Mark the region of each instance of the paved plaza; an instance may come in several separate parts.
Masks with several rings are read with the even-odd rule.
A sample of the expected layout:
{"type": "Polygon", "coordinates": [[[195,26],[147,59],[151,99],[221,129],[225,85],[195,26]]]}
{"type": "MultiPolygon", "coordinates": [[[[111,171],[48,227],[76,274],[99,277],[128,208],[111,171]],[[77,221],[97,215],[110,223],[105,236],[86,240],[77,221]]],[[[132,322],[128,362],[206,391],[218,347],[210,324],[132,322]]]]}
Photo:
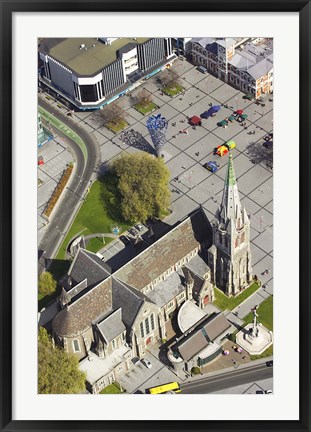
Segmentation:
{"type": "MultiPolygon", "coordinates": [[[[173,213],[164,220],[166,224],[172,225],[201,204],[211,222],[221,201],[228,159],[228,155],[221,157],[213,154],[214,148],[233,138],[236,143],[236,148],[232,150],[241,201],[247,210],[251,221],[251,241],[253,274],[257,274],[266,286],[256,293],[259,303],[273,292],[273,175],[271,167],[272,156],[271,151],[263,147],[264,136],[273,130],[273,101],[267,96],[263,101],[265,106],[243,99],[244,94],[209,74],[203,74],[187,61],[175,60],[171,70],[185,90],[183,94],[171,98],[160,91],[157,75],[142,83],[141,87],[132,92],[133,96],[143,88],[150,92],[152,100],[160,107],[153,114],[163,114],[169,121],[165,151],[165,159],[171,173],[170,188],[172,192],[171,206],[173,213]],[[208,109],[210,104],[224,105],[214,118],[203,119],[201,127],[192,128],[187,122],[187,117],[200,114],[208,109]],[[247,130],[235,120],[226,128],[216,126],[218,122],[230,116],[237,109],[243,109],[248,116],[246,123],[247,130]],[[216,173],[211,173],[204,168],[203,164],[214,159],[220,166],[216,173]],[[262,272],[267,268],[271,270],[268,275],[262,277],[262,272]],[[182,134],[178,132],[185,129],[188,134],[182,134]]],[[[141,151],[142,147],[123,140],[120,134],[116,135],[104,127],[100,111],[75,112],[72,119],[92,134],[99,144],[103,163],[109,163],[124,152],[129,153],[141,151]]],[[[152,152],[153,146],[146,125],[148,116],[143,116],[132,107],[132,97],[124,96],[116,102],[124,111],[130,130],[144,138],[140,143],[145,143],[145,151],[152,152]]],[[[244,317],[257,298],[253,296],[237,312],[239,317],[244,317]]],[[[55,112],[60,109],[55,102],[50,101],[55,112]]],[[[39,201],[40,211],[43,204],[39,201]]],[[[54,143],[49,143],[47,147],[51,147],[54,143]]],[[[65,154],[64,160],[70,156],[65,154]]],[[[49,168],[47,163],[43,169],[49,168]]]]}

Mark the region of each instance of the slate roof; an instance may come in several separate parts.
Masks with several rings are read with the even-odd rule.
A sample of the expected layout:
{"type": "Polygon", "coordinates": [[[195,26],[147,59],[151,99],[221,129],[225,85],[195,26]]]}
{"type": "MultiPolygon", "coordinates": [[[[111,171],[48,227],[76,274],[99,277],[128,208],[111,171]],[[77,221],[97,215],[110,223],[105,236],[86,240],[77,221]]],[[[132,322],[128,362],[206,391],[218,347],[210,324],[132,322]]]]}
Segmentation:
{"type": "Polygon", "coordinates": [[[115,273],[116,277],[126,283],[138,290],[142,290],[143,288],[181,260],[189,253],[204,242],[211,242],[211,235],[210,226],[202,209],[200,208],[161,238],[123,267],[115,273]]]}
{"type": "Polygon", "coordinates": [[[76,300],[77,299],[76,297],[80,294],[86,289],[88,285],[87,283],[87,279],[85,279],[79,283],[75,286],[66,292],[70,295],[71,299],[72,302],[76,300]]]}
{"type": "Polygon", "coordinates": [[[224,38],[220,39],[216,39],[217,44],[218,44],[223,47],[227,48],[231,46],[236,44],[236,40],[232,38],[224,38]]]}
{"type": "Polygon", "coordinates": [[[212,341],[214,340],[227,330],[231,326],[227,319],[223,313],[220,313],[210,321],[203,327],[209,339],[212,341]]]}
{"type": "Polygon", "coordinates": [[[97,326],[105,341],[107,343],[109,342],[126,330],[126,328],[122,320],[122,312],[120,307],[119,309],[114,312],[106,318],[99,323],[98,322],[97,326]]]}
{"type": "Polygon", "coordinates": [[[60,311],[55,317],[52,323],[53,330],[60,336],[73,336],[81,333],[91,325],[91,322],[104,312],[110,310],[112,305],[112,296],[111,292],[112,286],[112,278],[110,277],[93,288],[73,303],[60,311]]]}
{"type": "Polygon", "coordinates": [[[68,273],[74,281],[75,283],[79,283],[85,279],[87,279],[87,286],[94,286],[105,279],[110,275],[112,271],[110,266],[103,261],[94,253],[81,248],[80,247],[73,261],[68,273]]]}
{"type": "Polygon", "coordinates": [[[240,53],[235,53],[231,60],[228,61],[228,63],[232,65],[238,69],[244,69],[249,68],[249,67],[254,65],[255,61],[253,57],[245,55],[241,55],[240,53]]]}
{"type": "Polygon", "coordinates": [[[185,288],[182,284],[180,276],[177,272],[174,272],[164,281],[159,282],[154,288],[146,294],[149,299],[154,302],[157,306],[162,307],[179,294],[185,290],[185,288]]]}
{"type": "Polygon", "coordinates": [[[192,42],[195,42],[201,45],[202,47],[210,52],[215,53],[213,54],[217,55],[218,49],[215,39],[209,37],[206,37],[202,38],[194,38],[193,37],[192,42]]]}
{"type": "Polygon", "coordinates": [[[186,265],[186,267],[190,269],[192,271],[196,273],[200,276],[203,276],[210,271],[210,269],[206,262],[203,259],[199,254],[196,254],[186,265]]]}
{"type": "Polygon", "coordinates": [[[271,60],[267,58],[262,60],[255,65],[248,69],[247,71],[254,79],[258,79],[270,72],[273,68],[273,64],[271,60]]]}
{"type": "Polygon", "coordinates": [[[113,277],[112,284],[112,305],[114,310],[117,309],[122,308],[122,319],[126,326],[130,328],[134,321],[141,307],[145,300],[148,300],[144,295],[126,284],[120,281],[113,277]]]}
{"type": "Polygon", "coordinates": [[[197,354],[204,348],[209,344],[209,342],[201,331],[199,331],[179,346],[178,349],[182,357],[185,361],[187,361],[194,357],[197,354]]]}
{"type": "Polygon", "coordinates": [[[184,360],[187,361],[189,360],[199,353],[218,337],[230,328],[230,324],[222,312],[214,316],[208,317],[207,319],[203,319],[187,331],[183,336],[172,348],[174,350],[178,349],[179,352],[184,360]]]}

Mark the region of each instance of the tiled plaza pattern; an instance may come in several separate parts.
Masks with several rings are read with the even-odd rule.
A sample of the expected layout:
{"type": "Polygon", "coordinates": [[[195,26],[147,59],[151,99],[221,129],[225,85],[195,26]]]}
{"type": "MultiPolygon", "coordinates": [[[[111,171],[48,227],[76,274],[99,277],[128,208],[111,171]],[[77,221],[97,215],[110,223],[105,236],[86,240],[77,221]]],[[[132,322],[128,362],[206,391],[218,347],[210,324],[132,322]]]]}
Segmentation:
{"type": "MultiPolygon", "coordinates": [[[[201,204],[211,222],[221,201],[228,157],[213,156],[213,149],[231,139],[237,143],[236,148],[232,150],[241,201],[248,211],[251,222],[251,242],[253,274],[257,274],[265,285],[234,311],[237,322],[249,313],[251,307],[260,303],[273,293],[273,176],[271,168],[272,153],[262,146],[265,135],[273,130],[273,103],[268,96],[264,98],[264,107],[253,102],[243,99],[243,93],[233,88],[209,74],[202,74],[192,65],[186,61],[176,60],[171,70],[179,77],[179,81],[185,89],[184,94],[171,98],[160,92],[157,75],[144,83],[137,90],[132,92],[133,96],[143,88],[150,92],[151,98],[160,108],[152,114],[160,113],[169,120],[165,149],[165,159],[171,173],[172,208],[173,212],[164,222],[174,224],[201,204]],[[225,104],[215,117],[202,121],[202,126],[194,129],[187,123],[187,117],[200,114],[208,109],[211,104],[225,104]],[[235,121],[226,128],[218,127],[216,123],[229,116],[237,109],[243,109],[248,116],[246,123],[247,129],[235,121]],[[203,167],[204,163],[215,159],[220,166],[218,171],[212,174],[203,167]],[[261,275],[265,269],[270,269],[269,275],[261,275]],[[189,134],[179,134],[181,129],[186,129],[189,134]]],[[[72,119],[93,134],[100,146],[102,161],[105,165],[124,152],[131,153],[141,151],[141,146],[130,145],[122,140],[120,134],[116,135],[104,127],[99,110],[95,112],[76,112],[72,119]]],[[[147,118],[132,108],[132,98],[125,96],[115,102],[124,110],[125,118],[129,125],[129,129],[139,133],[146,141],[146,152],[153,146],[146,125],[147,118]]],[[[232,359],[241,362],[242,356],[229,349],[232,354],[213,363],[205,368],[226,367],[228,362],[232,365],[232,359]]],[[[52,105],[55,111],[60,110],[54,101],[52,105]]]]}
{"type": "MultiPolygon", "coordinates": [[[[262,146],[264,136],[273,130],[273,103],[268,96],[264,98],[265,107],[244,99],[242,93],[209,74],[203,74],[187,61],[176,60],[170,72],[176,75],[185,90],[183,94],[172,98],[162,93],[159,88],[159,76],[157,75],[143,83],[141,87],[132,92],[133,96],[143,88],[150,92],[151,98],[160,108],[152,114],[162,113],[169,121],[165,151],[165,158],[171,173],[172,208],[173,213],[164,221],[169,224],[175,223],[200,205],[204,208],[208,217],[212,220],[221,200],[228,156],[221,157],[212,155],[214,148],[230,139],[234,140],[238,146],[232,150],[241,201],[250,215],[253,264],[253,273],[259,276],[267,268],[271,269],[270,275],[261,277],[267,288],[258,290],[258,295],[264,298],[273,292],[273,273],[272,269],[273,245],[273,176],[271,168],[267,167],[271,163],[272,153],[262,146]],[[199,115],[209,108],[209,103],[225,105],[215,117],[202,121],[202,126],[194,129],[187,123],[187,116],[199,115]],[[248,116],[246,130],[236,120],[226,128],[218,127],[217,123],[231,114],[235,109],[243,109],[248,116]],[[216,160],[220,167],[218,171],[212,174],[204,168],[203,164],[210,160],[216,160]],[[181,129],[186,129],[189,134],[178,134],[181,129]],[[178,181],[173,180],[178,176],[178,181]]],[[[93,134],[100,146],[102,161],[105,165],[124,152],[131,153],[141,151],[141,145],[134,146],[124,142],[120,135],[116,135],[104,127],[100,111],[76,112],[72,119],[93,134]]],[[[130,129],[139,133],[146,141],[146,151],[151,152],[152,144],[146,125],[147,118],[133,108],[133,98],[124,96],[116,102],[123,110],[130,129]]],[[[51,102],[55,112],[60,109],[55,102],[51,102]]],[[[246,302],[244,309],[250,305],[246,302]]],[[[238,314],[243,317],[239,309],[238,314]]]]}

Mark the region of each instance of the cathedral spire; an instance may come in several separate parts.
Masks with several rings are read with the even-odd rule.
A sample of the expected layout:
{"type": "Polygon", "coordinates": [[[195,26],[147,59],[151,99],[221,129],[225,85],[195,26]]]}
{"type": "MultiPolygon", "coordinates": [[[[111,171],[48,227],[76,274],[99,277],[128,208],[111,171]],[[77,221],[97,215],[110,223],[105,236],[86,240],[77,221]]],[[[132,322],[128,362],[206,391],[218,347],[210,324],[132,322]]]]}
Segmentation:
{"type": "Polygon", "coordinates": [[[226,177],[225,181],[225,185],[223,193],[222,200],[220,207],[219,212],[221,218],[221,222],[224,223],[228,222],[228,220],[232,219],[235,221],[241,220],[241,206],[235,173],[232,155],[230,151],[226,177]]]}

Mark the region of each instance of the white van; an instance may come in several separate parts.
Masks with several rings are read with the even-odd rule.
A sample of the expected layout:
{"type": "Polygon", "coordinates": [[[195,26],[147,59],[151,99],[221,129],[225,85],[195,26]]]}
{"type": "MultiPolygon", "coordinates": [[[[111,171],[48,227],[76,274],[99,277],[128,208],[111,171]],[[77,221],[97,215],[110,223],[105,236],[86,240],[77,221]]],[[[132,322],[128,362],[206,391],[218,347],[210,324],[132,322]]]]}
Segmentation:
{"type": "Polygon", "coordinates": [[[206,67],[199,65],[201,66],[198,66],[197,70],[205,74],[208,72],[207,68],[204,68],[206,67]]]}

